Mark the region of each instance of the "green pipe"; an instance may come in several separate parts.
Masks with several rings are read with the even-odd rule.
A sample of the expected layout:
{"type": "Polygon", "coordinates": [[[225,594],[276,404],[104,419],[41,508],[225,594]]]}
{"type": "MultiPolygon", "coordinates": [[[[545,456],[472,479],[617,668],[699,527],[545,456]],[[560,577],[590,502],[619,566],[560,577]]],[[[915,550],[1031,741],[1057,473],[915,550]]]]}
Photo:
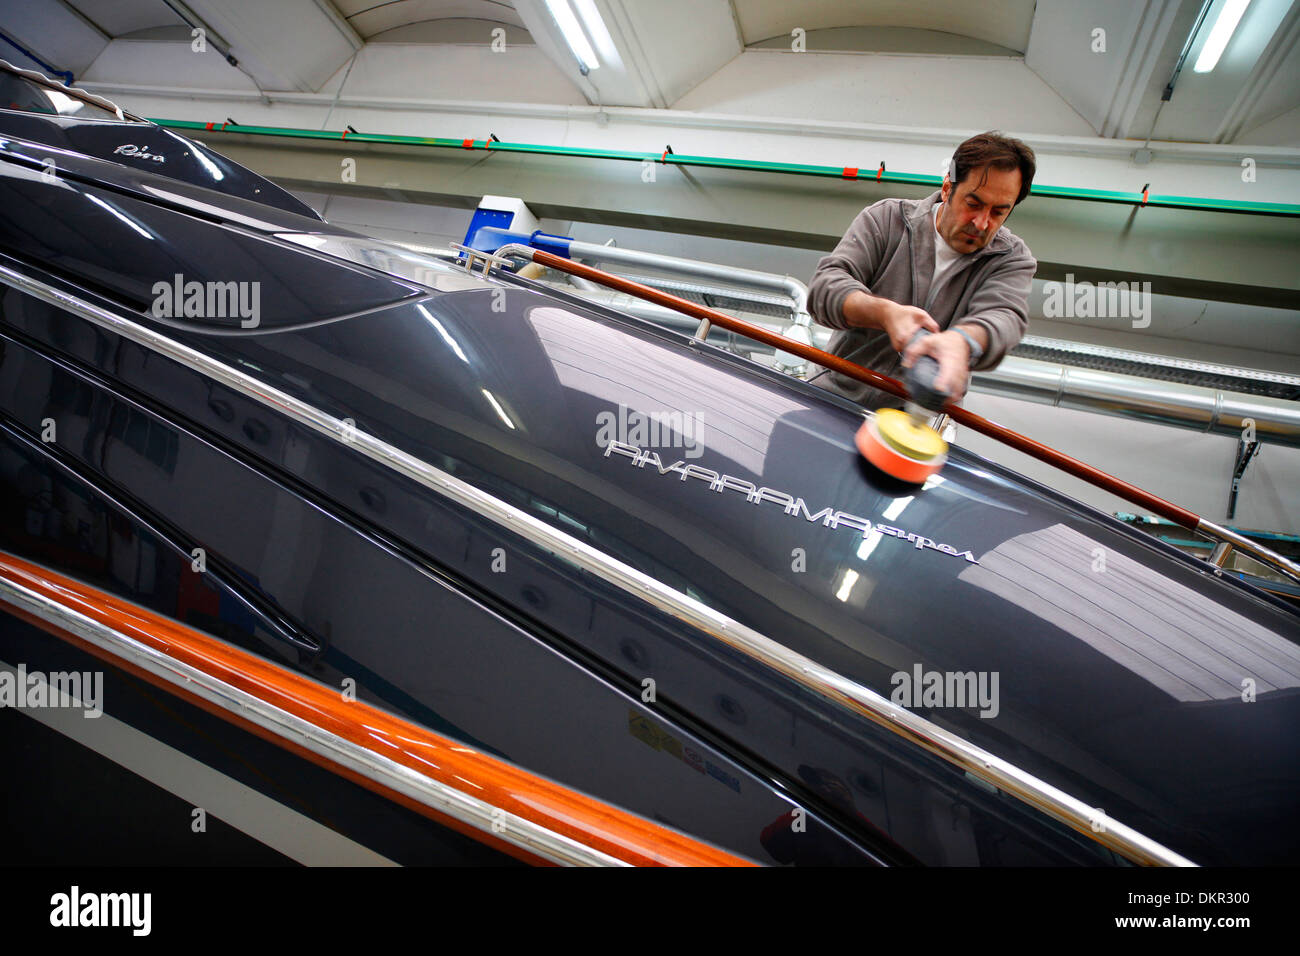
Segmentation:
{"type": "MultiPolygon", "coordinates": [[[[226,132],[244,135],[333,140],[364,143],[525,153],[641,162],[650,161],[668,165],[718,168],[936,187],[942,184],[942,176],[881,171],[871,168],[855,168],[686,155],[673,153],[654,153],[476,140],[289,128],[235,125],[152,118],[153,123],[166,128],[206,132],[226,132]]],[[[1033,185],[1031,195],[1052,198],[1207,211],[1300,217],[1300,205],[1159,195],[1100,190],[1033,185]]]]}
{"type": "Polygon", "coordinates": [[[1202,549],[1212,549],[1216,544],[1175,538],[1158,534],[1157,537],[1167,543],[1178,547],[1202,549]]]}

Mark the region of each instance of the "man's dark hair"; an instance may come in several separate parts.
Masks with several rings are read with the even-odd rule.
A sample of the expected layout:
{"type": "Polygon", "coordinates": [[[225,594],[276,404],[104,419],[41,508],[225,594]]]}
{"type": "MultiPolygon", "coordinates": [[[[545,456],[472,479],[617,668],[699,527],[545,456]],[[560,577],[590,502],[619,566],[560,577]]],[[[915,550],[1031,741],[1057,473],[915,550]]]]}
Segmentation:
{"type": "Polygon", "coordinates": [[[1036,160],[1032,149],[1020,140],[1004,136],[997,131],[991,131],[971,137],[958,146],[953,157],[955,175],[952,180],[954,188],[963,181],[971,170],[986,167],[1007,171],[1019,169],[1021,176],[1021,185],[1016,205],[1029,194],[1036,169],[1036,160]]]}

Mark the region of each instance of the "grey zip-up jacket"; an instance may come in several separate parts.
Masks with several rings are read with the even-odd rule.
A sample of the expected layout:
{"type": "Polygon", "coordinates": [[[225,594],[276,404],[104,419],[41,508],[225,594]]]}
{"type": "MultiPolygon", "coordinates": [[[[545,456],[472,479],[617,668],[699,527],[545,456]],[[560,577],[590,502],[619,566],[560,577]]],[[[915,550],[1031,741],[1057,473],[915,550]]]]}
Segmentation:
{"type": "MultiPolygon", "coordinates": [[[[848,328],[843,317],[843,302],[854,289],[926,310],[942,328],[975,324],[987,330],[988,346],[975,369],[994,369],[1023,336],[1028,324],[1027,299],[1038,263],[1022,240],[1002,226],[984,248],[962,256],[938,290],[931,290],[937,237],[933,223],[940,190],[923,200],[885,199],[862,210],[831,254],[821,259],[809,285],[809,311],[815,322],[836,330],[830,345],[831,353],[896,379],[902,374],[901,359],[883,330],[848,328]]],[[[892,396],[835,372],[825,371],[811,380],[870,408],[901,407],[903,403],[892,396]]]]}

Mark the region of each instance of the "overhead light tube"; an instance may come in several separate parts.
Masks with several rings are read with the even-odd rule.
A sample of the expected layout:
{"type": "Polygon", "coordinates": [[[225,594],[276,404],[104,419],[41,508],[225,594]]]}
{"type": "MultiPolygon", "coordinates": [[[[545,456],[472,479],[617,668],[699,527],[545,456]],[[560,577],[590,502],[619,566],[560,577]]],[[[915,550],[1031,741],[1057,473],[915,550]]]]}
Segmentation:
{"type": "Polygon", "coordinates": [[[1205,44],[1194,65],[1194,73],[1208,73],[1214,69],[1238,25],[1251,0],[1226,0],[1205,44]]]}
{"type": "Polygon", "coordinates": [[[566,0],[546,0],[547,7],[558,26],[566,42],[578,61],[584,75],[590,70],[599,68],[599,63],[595,53],[589,41],[584,33],[574,12],[566,0]]]}

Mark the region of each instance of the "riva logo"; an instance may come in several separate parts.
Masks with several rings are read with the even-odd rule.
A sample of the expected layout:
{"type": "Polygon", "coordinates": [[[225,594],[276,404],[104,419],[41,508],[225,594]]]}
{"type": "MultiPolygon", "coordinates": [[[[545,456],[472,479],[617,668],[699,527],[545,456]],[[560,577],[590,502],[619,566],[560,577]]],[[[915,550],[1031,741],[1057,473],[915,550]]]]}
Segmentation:
{"type": "Polygon", "coordinates": [[[134,936],[148,936],[151,930],[151,893],[82,893],[75,884],[68,893],[56,893],[51,898],[50,925],[56,927],[131,927],[134,936]]]}
{"type": "Polygon", "coordinates": [[[119,146],[114,150],[114,154],[122,155],[142,159],[147,159],[159,163],[165,163],[165,158],[159,154],[150,153],[146,147],[140,147],[133,144],[124,144],[119,146]]]}
{"type": "Polygon", "coordinates": [[[895,672],[890,679],[894,689],[890,698],[893,703],[906,708],[957,708],[980,707],[979,717],[994,718],[999,712],[999,672],[954,672],[924,671],[921,664],[916,663],[912,672],[902,671],[895,672]]]}
{"type": "Polygon", "coordinates": [[[249,329],[260,325],[260,281],[201,282],[196,280],[184,281],[182,274],[175,274],[173,282],[161,281],[155,283],[151,289],[155,297],[150,312],[156,318],[201,318],[206,319],[238,317],[242,328],[249,329]]]}
{"type": "Polygon", "coordinates": [[[617,413],[607,410],[596,415],[597,430],[596,441],[598,447],[608,449],[613,442],[645,448],[682,448],[685,457],[694,459],[702,456],[704,424],[702,413],[676,410],[658,410],[646,412],[631,409],[620,403],[617,413]]]}
{"type": "Polygon", "coordinates": [[[55,708],[82,709],[84,717],[95,718],[102,716],[103,672],[51,672],[27,671],[25,664],[19,664],[15,670],[0,669],[0,708],[33,709],[48,709],[55,708]]]}

